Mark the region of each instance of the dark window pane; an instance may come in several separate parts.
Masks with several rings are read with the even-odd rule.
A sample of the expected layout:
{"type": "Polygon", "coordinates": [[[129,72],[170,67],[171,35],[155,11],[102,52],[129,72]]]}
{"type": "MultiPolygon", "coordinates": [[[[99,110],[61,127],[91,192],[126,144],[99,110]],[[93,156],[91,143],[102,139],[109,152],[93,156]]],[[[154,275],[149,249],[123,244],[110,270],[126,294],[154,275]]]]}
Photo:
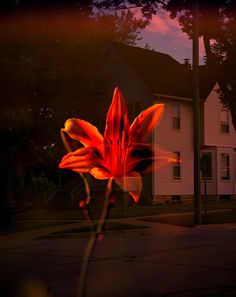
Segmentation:
{"type": "Polygon", "coordinates": [[[181,175],[181,173],[180,166],[178,165],[174,165],[173,168],[173,178],[176,179],[180,179],[181,175]]]}
{"type": "Polygon", "coordinates": [[[227,124],[221,123],[221,132],[224,133],[229,133],[229,125],[227,124]]]}
{"type": "Polygon", "coordinates": [[[172,195],[171,198],[172,201],[175,202],[181,202],[181,196],[179,195],[172,195]]]}
{"type": "Polygon", "coordinates": [[[173,120],[173,129],[180,129],[180,118],[178,118],[174,117],[173,120]]]}
{"type": "Polygon", "coordinates": [[[222,153],[221,156],[221,179],[224,180],[229,180],[230,178],[230,163],[229,154],[222,153]]]}
{"type": "Polygon", "coordinates": [[[180,152],[173,152],[173,160],[174,158],[173,165],[173,179],[180,179],[181,177],[181,163],[180,152]]]}
{"type": "Polygon", "coordinates": [[[221,176],[222,180],[229,180],[230,179],[230,175],[229,168],[222,168],[221,172],[222,176],[222,178],[221,176]]]}

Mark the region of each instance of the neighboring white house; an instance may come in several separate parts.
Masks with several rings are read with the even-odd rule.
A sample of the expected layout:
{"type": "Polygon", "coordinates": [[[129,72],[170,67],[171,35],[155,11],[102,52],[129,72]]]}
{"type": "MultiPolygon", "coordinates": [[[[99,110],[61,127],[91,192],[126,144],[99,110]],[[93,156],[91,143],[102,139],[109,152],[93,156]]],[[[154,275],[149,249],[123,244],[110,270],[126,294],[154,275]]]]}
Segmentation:
{"type": "Polygon", "coordinates": [[[204,105],[204,141],[202,149],[202,152],[209,155],[211,162],[211,169],[208,174],[207,188],[209,195],[221,196],[228,195],[236,197],[236,132],[232,124],[231,113],[223,107],[215,90],[219,87],[216,85],[208,97],[204,105]]]}
{"type": "MultiPolygon", "coordinates": [[[[193,95],[192,70],[188,63],[181,64],[166,54],[121,44],[109,44],[104,50],[100,60],[100,75],[108,84],[111,94],[114,87],[118,85],[124,94],[132,117],[136,116],[141,110],[156,102],[161,102],[165,104],[165,111],[160,123],[154,132],[153,138],[155,143],[171,154],[177,161],[179,157],[180,162],[171,163],[158,169],[153,174],[152,182],[145,180],[144,185],[143,195],[152,195],[154,203],[178,200],[185,202],[193,199],[194,177],[193,114],[193,95]]],[[[236,198],[236,133],[232,124],[230,112],[224,109],[216,92],[217,86],[214,77],[210,75],[206,66],[201,66],[200,71],[201,126],[201,153],[207,161],[206,179],[206,187],[204,187],[204,180],[202,180],[202,194],[206,193],[211,199],[228,198],[236,198]]]]}
{"type": "MultiPolygon", "coordinates": [[[[178,200],[185,202],[192,200],[193,196],[194,183],[193,174],[194,159],[193,144],[193,121],[192,100],[187,98],[181,98],[158,95],[157,101],[165,103],[165,111],[161,121],[154,133],[154,142],[159,144],[162,148],[170,152],[177,161],[155,171],[153,175],[153,189],[154,203],[178,200]]],[[[224,108],[219,99],[217,92],[218,85],[215,85],[206,100],[202,102],[201,149],[201,155],[207,160],[205,176],[202,175],[202,194],[206,193],[209,199],[217,200],[220,198],[236,198],[236,132],[232,124],[230,112],[224,108]],[[206,187],[204,183],[204,178],[206,181],[206,187]]]]}
{"type": "Polygon", "coordinates": [[[183,98],[178,99],[173,97],[172,98],[164,97],[159,95],[158,102],[161,102],[165,104],[165,108],[163,116],[158,126],[154,132],[154,143],[158,143],[160,147],[172,154],[175,159],[180,161],[175,163],[170,163],[153,172],[153,192],[154,202],[165,202],[179,199],[183,200],[183,198],[186,200],[190,198],[192,199],[193,191],[193,161],[194,157],[193,150],[193,127],[192,100],[183,98]]]}

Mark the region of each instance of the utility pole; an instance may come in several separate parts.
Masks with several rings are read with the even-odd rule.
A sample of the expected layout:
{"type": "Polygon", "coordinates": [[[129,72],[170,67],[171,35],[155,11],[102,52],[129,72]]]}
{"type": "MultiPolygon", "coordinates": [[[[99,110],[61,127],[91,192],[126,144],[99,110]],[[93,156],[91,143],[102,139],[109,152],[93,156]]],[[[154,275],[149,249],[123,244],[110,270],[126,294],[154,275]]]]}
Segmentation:
{"type": "Polygon", "coordinates": [[[200,163],[200,110],[199,87],[199,4],[198,0],[195,0],[193,6],[193,65],[193,81],[194,87],[193,110],[193,117],[194,139],[194,220],[196,225],[201,224],[201,186],[200,163]]]}

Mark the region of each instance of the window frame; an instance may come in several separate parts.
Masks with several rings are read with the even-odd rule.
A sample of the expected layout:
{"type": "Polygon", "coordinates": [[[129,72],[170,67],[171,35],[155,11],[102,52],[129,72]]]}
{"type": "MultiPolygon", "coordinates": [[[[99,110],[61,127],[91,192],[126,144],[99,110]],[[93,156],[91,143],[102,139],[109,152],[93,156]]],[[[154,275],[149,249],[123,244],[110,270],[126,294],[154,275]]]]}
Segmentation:
{"type": "Polygon", "coordinates": [[[221,107],[220,112],[220,133],[224,135],[229,135],[230,131],[230,119],[229,121],[230,116],[229,114],[229,110],[226,109],[222,109],[221,107]],[[227,118],[226,120],[222,119],[223,112],[227,112],[227,118]],[[227,127],[226,130],[225,132],[223,127],[227,127]]]}
{"type": "Polygon", "coordinates": [[[176,131],[182,130],[181,129],[181,104],[179,103],[172,103],[172,129],[176,131]],[[176,115],[174,110],[175,110],[174,108],[175,106],[178,107],[177,115],[176,115]],[[177,125],[174,124],[177,123],[177,125]]]}
{"type": "Polygon", "coordinates": [[[182,175],[181,158],[181,152],[179,151],[174,151],[173,154],[173,160],[177,159],[177,162],[173,161],[172,166],[172,180],[175,181],[180,181],[182,179],[182,175]],[[178,168],[179,174],[177,177],[175,174],[175,168],[178,168]],[[176,154],[178,155],[176,158],[176,154]]]}
{"type": "Polygon", "coordinates": [[[230,181],[231,178],[230,173],[230,154],[228,153],[221,153],[220,162],[220,173],[221,181],[230,181]],[[222,163],[226,160],[223,160],[224,155],[225,156],[227,157],[226,162],[226,164],[224,164],[222,163]],[[226,169],[227,175],[225,178],[224,176],[223,171],[225,171],[226,169]]]}

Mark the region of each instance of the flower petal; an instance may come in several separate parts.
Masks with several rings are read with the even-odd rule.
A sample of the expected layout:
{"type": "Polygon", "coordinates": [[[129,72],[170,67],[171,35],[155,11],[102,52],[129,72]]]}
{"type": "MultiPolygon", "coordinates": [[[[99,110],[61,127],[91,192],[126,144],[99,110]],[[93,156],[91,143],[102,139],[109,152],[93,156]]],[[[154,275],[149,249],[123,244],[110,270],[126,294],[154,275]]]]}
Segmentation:
{"type": "Polygon", "coordinates": [[[79,119],[73,118],[66,121],[64,131],[68,133],[68,134],[71,138],[80,142],[85,146],[92,146],[97,148],[101,150],[103,146],[103,138],[95,126],[86,121],[79,119]]]}
{"type": "Polygon", "coordinates": [[[127,173],[132,172],[147,172],[152,169],[152,166],[154,162],[154,153],[152,145],[144,143],[139,143],[137,144],[132,144],[128,153],[127,156],[125,164],[125,170],[127,173]]]}
{"type": "Polygon", "coordinates": [[[130,138],[129,129],[130,127],[128,119],[128,112],[125,104],[124,99],[119,89],[115,88],[112,102],[107,114],[106,125],[104,136],[104,145],[105,157],[107,164],[106,166],[112,174],[114,176],[120,175],[123,171],[124,159],[125,157],[126,147],[129,142],[130,138]]]}
{"type": "Polygon", "coordinates": [[[164,109],[164,104],[156,104],[144,110],[136,119],[135,119],[130,128],[131,137],[131,141],[135,143],[145,142],[149,141],[154,128],[163,113],[164,109]]]}
{"type": "Polygon", "coordinates": [[[129,128],[128,113],[127,108],[125,104],[123,96],[118,87],[116,87],[113,94],[113,99],[107,114],[106,125],[104,136],[104,139],[109,140],[114,140],[116,141],[117,139],[121,140],[124,132],[125,140],[127,143],[129,140],[129,128]]]}
{"type": "MultiPolygon", "coordinates": [[[[164,149],[158,145],[157,144],[153,144],[154,160],[152,168],[154,171],[157,170],[161,169],[167,166],[169,165],[167,164],[172,164],[176,162],[176,160],[173,155],[173,152],[168,151],[164,149]]],[[[180,160],[178,160],[178,162],[183,162],[180,160]]]]}
{"type": "Polygon", "coordinates": [[[93,160],[91,157],[91,153],[89,148],[81,148],[73,152],[71,152],[65,155],[62,159],[60,164],[59,165],[60,168],[64,168],[72,170],[78,172],[90,172],[90,170],[94,167],[93,160]]]}
{"type": "Polygon", "coordinates": [[[76,141],[69,136],[65,131],[65,129],[61,129],[60,132],[63,143],[68,153],[69,152],[75,151],[81,147],[81,145],[77,142],[79,141],[76,141]]]}
{"type": "Polygon", "coordinates": [[[110,178],[110,174],[109,173],[106,169],[97,167],[94,167],[90,172],[90,173],[94,178],[99,179],[106,179],[110,178]]]}
{"type": "Polygon", "coordinates": [[[129,176],[125,176],[117,178],[114,179],[117,184],[123,189],[126,191],[130,192],[129,193],[133,198],[135,202],[138,202],[139,198],[142,188],[142,179],[140,174],[136,172],[132,172],[129,176]]]}

